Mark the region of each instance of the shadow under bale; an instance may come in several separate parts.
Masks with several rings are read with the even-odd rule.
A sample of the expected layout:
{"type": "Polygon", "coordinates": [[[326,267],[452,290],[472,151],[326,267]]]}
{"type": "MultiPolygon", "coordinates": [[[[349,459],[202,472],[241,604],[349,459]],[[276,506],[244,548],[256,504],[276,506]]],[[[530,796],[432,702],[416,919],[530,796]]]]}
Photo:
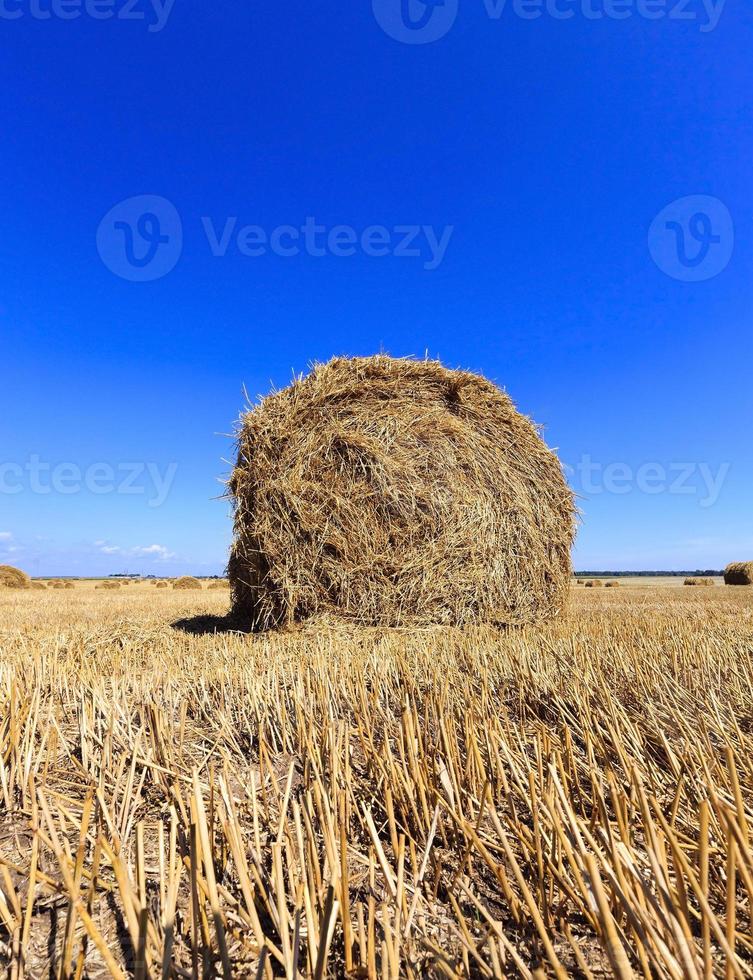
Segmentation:
{"type": "Polygon", "coordinates": [[[237,462],[228,487],[235,511],[233,548],[228,568],[234,611],[253,621],[258,629],[286,626],[316,618],[340,619],[367,626],[527,624],[558,614],[567,601],[575,523],[574,501],[558,460],[541,439],[537,426],[517,411],[508,396],[488,380],[469,372],[448,370],[438,362],[376,357],[333,360],[264,400],[240,419],[237,462]]]}
{"type": "Polygon", "coordinates": [[[212,615],[201,615],[194,617],[180,619],[172,623],[171,627],[176,630],[191,635],[211,635],[221,633],[254,633],[254,624],[232,613],[224,616],[212,615]]]}

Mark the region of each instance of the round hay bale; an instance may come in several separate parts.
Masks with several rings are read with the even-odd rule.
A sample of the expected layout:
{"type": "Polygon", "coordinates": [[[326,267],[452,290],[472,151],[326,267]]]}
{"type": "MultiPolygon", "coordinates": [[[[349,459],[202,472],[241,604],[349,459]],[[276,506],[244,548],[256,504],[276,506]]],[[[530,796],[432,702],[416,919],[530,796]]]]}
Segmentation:
{"type": "Polygon", "coordinates": [[[753,562],[738,562],[729,564],[725,570],[724,577],[725,585],[738,586],[748,586],[753,585],[753,562]]]}
{"type": "Polygon", "coordinates": [[[714,580],[710,578],[696,577],[685,578],[683,585],[687,586],[702,587],[709,587],[714,585],[714,580]]]}
{"type": "Polygon", "coordinates": [[[30,588],[36,590],[46,590],[47,587],[44,583],[36,581],[32,581],[30,588]]]}
{"type": "Polygon", "coordinates": [[[105,581],[94,587],[96,589],[111,590],[119,590],[121,586],[119,582],[113,581],[105,581]]]}
{"type": "Polygon", "coordinates": [[[71,581],[66,581],[64,584],[64,588],[67,589],[74,589],[75,587],[74,583],[71,581]]]}
{"type": "Polygon", "coordinates": [[[29,589],[31,586],[31,579],[25,572],[13,566],[7,565],[0,565],[0,587],[18,589],[29,589]]]}
{"type": "Polygon", "coordinates": [[[202,584],[198,579],[192,576],[184,576],[177,579],[173,584],[173,588],[179,590],[202,589],[202,584]]]}
{"type": "Polygon", "coordinates": [[[523,624],[555,616],[567,602],[575,524],[574,500],[556,456],[545,445],[535,424],[517,412],[508,396],[488,380],[469,372],[448,370],[437,362],[379,357],[335,359],[265,399],[240,419],[237,462],[228,486],[234,506],[234,539],[228,570],[235,612],[261,629],[291,625],[314,618],[339,618],[363,625],[397,626],[431,624],[523,624]]]}
{"type": "Polygon", "coordinates": [[[168,583],[163,581],[158,582],[154,583],[155,584],[157,588],[168,588],[168,583]]]}
{"type": "Polygon", "coordinates": [[[607,581],[604,585],[605,588],[616,588],[620,587],[620,583],[617,581],[611,580],[613,581],[607,581]]]}

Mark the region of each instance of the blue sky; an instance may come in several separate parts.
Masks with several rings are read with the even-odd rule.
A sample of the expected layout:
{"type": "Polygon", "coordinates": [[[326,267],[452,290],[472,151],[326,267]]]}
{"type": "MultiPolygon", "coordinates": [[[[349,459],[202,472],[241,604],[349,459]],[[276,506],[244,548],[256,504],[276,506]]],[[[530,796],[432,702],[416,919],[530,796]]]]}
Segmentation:
{"type": "Polygon", "coordinates": [[[294,4],[206,4],[174,0],[0,0],[1,159],[0,330],[4,411],[0,417],[0,558],[36,574],[105,574],[118,571],[219,573],[231,538],[227,504],[219,498],[233,448],[228,435],[248,393],[253,397],[332,354],[433,355],[492,377],[536,420],[566,465],[582,509],[576,568],[707,568],[753,555],[752,355],[753,211],[750,50],[753,46],[753,10],[738,0],[451,0],[429,9],[420,0],[294,4]]]}

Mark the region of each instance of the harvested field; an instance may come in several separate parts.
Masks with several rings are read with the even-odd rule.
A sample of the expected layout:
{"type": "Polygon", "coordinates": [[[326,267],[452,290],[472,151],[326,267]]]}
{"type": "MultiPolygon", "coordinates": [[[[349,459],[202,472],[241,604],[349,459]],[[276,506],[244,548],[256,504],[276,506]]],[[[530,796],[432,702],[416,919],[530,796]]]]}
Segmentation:
{"type": "Polygon", "coordinates": [[[364,976],[752,976],[753,826],[753,590],[573,590],[568,617],[521,629],[311,629],[254,635],[235,631],[227,592],[121,590],[106,597],[88,582],[71,592],[0,591],[0,958],[19,977],[82,976],[364,976]]]}

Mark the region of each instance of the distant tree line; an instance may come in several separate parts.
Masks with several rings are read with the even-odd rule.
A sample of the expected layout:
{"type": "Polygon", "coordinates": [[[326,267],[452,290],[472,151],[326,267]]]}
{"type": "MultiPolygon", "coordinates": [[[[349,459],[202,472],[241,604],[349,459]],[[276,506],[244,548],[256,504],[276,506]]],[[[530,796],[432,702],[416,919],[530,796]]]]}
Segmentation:
{"type": "Polygon", "coordinates": [[[720,577],[724,575],[723,570],[708,569],[704,570],[696,569],[697,570],[674,571],[649,570],[637,571],[578,571],[574,573],[576,577],[598,578],[605,577],[615,578],[624,577],[720,577]]]}

